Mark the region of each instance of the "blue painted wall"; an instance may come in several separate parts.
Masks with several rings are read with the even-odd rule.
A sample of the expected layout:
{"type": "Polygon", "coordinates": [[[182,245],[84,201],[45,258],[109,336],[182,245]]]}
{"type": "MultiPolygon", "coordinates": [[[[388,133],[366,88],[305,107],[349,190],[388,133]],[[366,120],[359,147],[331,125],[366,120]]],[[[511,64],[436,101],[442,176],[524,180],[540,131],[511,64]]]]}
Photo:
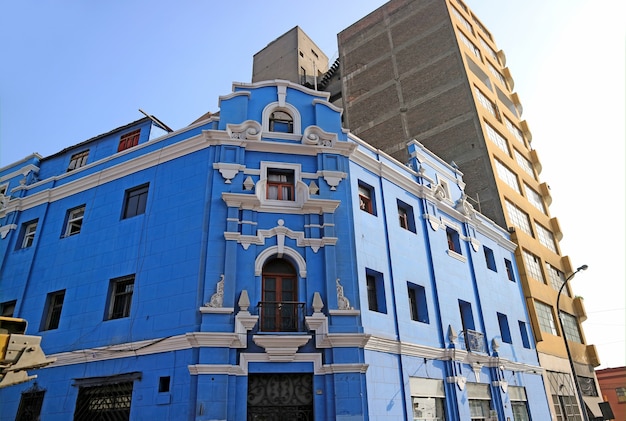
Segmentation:
{"type": "MultiPolygon", "coordinates": [[[[535,420],[549,415],[535,349],[523,347],[518,321],[529,324],[519,284],[508,279],[503,259],[515,261],[509,235],[464,204],[462,174],[414,142],[408,146],[414,157],[406,167],[381,154],[341,129],[341,111],[328,103],[327,95],[284,82],[233,85],[233,93],[220,98],[220,115],[159,137],[151,136],[152,123],[145,118],[45,158],[35,155],[0,170],[0,186],[8,183],[5,207],[0,210],[0,306],[16,302],[14,315],[29,320],[28,334],[41,336],[44,351],[58,362],[38,371],[37,387],[46,390],[41,419],[71,419],[81,384],[134,374],[131,419],[245,420],[249,375],[265,373],[312,373],[315,420],[412,419],[412,385],[416,378],[440,379],[445,386],[447,419],[464,419],[470,411],[462,382],[489,383],[496,414],[513,417],[504,384],[526,387],[529,412],[535,420]],[[261,332],[257,318],[262,297],[262,264],[275,256],[288,260],[297,271],[298,301],[303,303],[300,332],[261,332]],[[266,168],[291,168],[295,175],[295,200],[288,203],[268,200],[265,195],[266,168]],[[111,279],[135,275],[130,316],[107,321],[111,279]],[[463,336],[459,300],[472,304],[474,330],[483,336],[484,350],[468,352],[461,338],[451,339],[450,332],[463,336]],[[126,190],[143,185],[149,186],[145,213],[122,219],[126,190]],[[48,293],[66,290],[59,327],[44,331],[48,293]],[[268,117],[272,110],[284,110],[293,116],[294,133],[269,132],[268,117]],[[85,205],[81,233],[66,237],[64,231],[68,210],[85,205]],[[407,285],[423,288],[422,321],[411,320],[407,285]],[[369,310],[366,274],[379,276],[380,311],[369,310]],[[374,195],[375,215],[359,210],[358,183],[367,183],[374,195]],[[140,128],[139,146],[117,153],[120,135],[140,128]],[[27,222],[39,221],[32,246],[20,248],[20,233],[27,222]],[[91,151],[86,166],[67,172],[70,156],[87,148],[91,151]],[[458,256],[449,254],[446,227],[455,228],[461,240],[458,256]],[[398,200],[411,210],[411,231],[399,226],[398,200]],[[507,316],[512,343],[502,343],[497,313],[507,316]],[[483,246],[493,251],[497,272],[487,268],[483,246]],[[170,376],[170,392],[159,392],[159,378],[170,376]],[[438,185],[447,185],[446,197],[437,196],[438,185]]],[[[23,391],[32,390],[32,382],[0,390],[3,407],[0,420],[14,419],[23,391]]]]}

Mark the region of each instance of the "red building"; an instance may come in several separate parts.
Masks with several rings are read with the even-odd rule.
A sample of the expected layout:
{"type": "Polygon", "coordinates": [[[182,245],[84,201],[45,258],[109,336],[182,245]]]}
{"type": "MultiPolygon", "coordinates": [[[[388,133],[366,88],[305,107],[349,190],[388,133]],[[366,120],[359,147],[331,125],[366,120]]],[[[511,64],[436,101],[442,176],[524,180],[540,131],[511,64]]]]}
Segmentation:
{"type": "Polygon", "coordinates": [[[600,386],[604,401],[609,402],[614,416],[614,419],[618,421],[626,421],[626,367],[621,367],[596,370],[596,375],[600,386]]]}

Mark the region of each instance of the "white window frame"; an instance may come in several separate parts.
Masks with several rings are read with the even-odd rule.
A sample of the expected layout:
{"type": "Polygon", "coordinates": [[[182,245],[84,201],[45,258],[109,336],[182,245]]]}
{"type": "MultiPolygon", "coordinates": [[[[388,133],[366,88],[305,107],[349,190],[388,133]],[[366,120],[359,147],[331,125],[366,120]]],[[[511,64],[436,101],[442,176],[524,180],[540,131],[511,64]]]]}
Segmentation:
{"type": "Polygon", "coordinates": [[[85,205],[69,210],[68,215],[67,222],[64,234],[64,237],[68,237],[74,235],[79,234],[82,228],[83,218],[84,220],[85,205]],[[77,227],[77,231],[72,228],[77,227]]]}
{"type": "Polygon", "coordinates": [[[25,225],[24,231],[24,235],[22,240],[21,249],[31,247],[34,242],[35,236],[37,231],[38,221],[34,221],[25,225]]]}
{"type": "Polygon", "coordinates": [[[503,163],[499,160],[495,158],[496,171],[500,179],[519,194],[521,195],[521,190],[520,186],[519,181],[516,174],[511,170],[503,163]]]}
{"type": "Polygon", "coordinates": [[[301,178],[301,165],[299,164],[265,161],[261,161],[260,166],[260,179],[256,190],[257,196],[262,204],[274,207],[287,207],[285,208],[301,207],[305,200],[304,191],[309,189],[299,189],[299,183],[302,183],[301,178]],[[268,180],[267,176],[269,170],[286,170],[293,171],[294,195],[293,200],[283,200],[267,199],[267,184],[268,180]]]}

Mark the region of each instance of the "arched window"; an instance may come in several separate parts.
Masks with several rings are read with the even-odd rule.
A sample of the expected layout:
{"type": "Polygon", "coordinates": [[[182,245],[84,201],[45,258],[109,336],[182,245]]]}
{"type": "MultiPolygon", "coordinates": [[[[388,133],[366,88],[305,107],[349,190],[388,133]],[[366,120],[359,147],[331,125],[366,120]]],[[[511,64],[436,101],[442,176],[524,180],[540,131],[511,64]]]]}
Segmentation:
{"type": "Polygon", "coordinates": [[[293,117],[287,111],[283,110],[275,110],[270,114],[269,121],[269,130],[273,132],[289,133],[293,133],[294,131],[293,117]]]}
{"type": "Polygon", "coordinates": [[[291,263],[284,259],[275,258],[266,262],[263,268],[262,279],[262,300],[260,304],[261,310],[261,331],[279,331],[283,332],[299,330],[299,308],[304,306],[297,302],[298,293],[297,288],[298,277],[295,269],[291,263]]]}

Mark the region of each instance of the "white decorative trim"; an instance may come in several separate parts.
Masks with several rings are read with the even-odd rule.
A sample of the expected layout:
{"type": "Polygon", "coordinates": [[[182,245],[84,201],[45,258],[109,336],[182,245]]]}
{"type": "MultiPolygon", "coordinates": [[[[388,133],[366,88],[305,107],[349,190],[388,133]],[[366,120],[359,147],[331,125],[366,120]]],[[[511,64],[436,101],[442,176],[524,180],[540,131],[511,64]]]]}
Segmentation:
{"type": "Polygon", "coordinates": [[[322,175],[327,184],[331,187],[330,190],[335,192],[337,185],[343,180],[341,179],[347,178],[347,174],[339,171],[335,171],[323,170],[322,175]]]}
{"type": "Polygon", "coordinates": [[[300,277],[306,278],[307,274],[306,261],[298,252],[289,247],[272,246],[262,251],[255,260],[255,276],[261,276],[262,272],[263,266],[268,259],[274,256],[281,258],[284,254],[293,259],[298,268],[300,277]]]}
{"type": "MultiPolygon", "coordinates": [[[[298,214],[311,214],[334,213],[340,204],[340,200],[316,199],[309,198],[306,202],[301,204],[301,207],[297,207],[297,205],[285,206],[287,201],[266,201],[263,204],[256,195],[252,194],[230,193],[223,192],[222,198],[228,207],[236,207],[242,209],[247,209],[259,212],[298,214]]],[[[303,185],[308,194],[308,188],[305,183],[299,182],[303,185]]]]}
{"type": "Polygon", "coordinates": [[[18,227],[17,226],[16,224],[9,224],[0,227],[0,237],[1,239],[5,239],[7,236],[10,230],[14,230],[18,227]]]}
{"type": "Polygon", "coordinates": [[[467,261],[467,258],[464,256],[460,254],[449,249],[447,249],[446,252],[449,256],[454,258],[464,263],[467,261]]]}
{"type": "Polygon", "coordinates": [[[310,335],[253,335],[253,341],[259,346],[265,349],[266,352],[270,361],[290,362],[294,361],[298,349],[308,343],[312,336],[310,335]]]}
{"type": "MultiPolygon", "coordinates": [[[[290,138],[297,134],[296,140],[300,140],[302,135],[301,122],[301,117],[297,108],[281,99],[280,86],[279,88],[279,101],[270,103],[265,106],[262,112],[262,125],[263,135],[269,137],[275,137],[275,135],[280,135],[280,137],[287,135],[291,135],[290,138]],[[273,111],[286,111],[293,119],[293,134],[278,132],[271,132],[269,128],[269,117],[273,111]]],[[[286,98],[286,90],[284,94],[286,98]]]]}
{"type": "Polygon", "coordinates": [[[220,274],[220,279],[216,285],[216,291],[211,297],[210,301],[204,305],[207,307],[216,308],[220,308],[223,306],[224,288],[224,274],[220,274]]]}
{"type": "Polygon", "coordinates": [[[313,125],[306,128],[302,137],[302,143],[308,145],[317,145],[327,147],[333,147],[337,141],[338,137],[336,133],[325,132],[323,129],[318,126],[313,125]]]}
{"type": "Polygon", "coordinates": [[[350,304],[349,300],[344,296],[344,291],[343,287],[340,283],[340,279],[338,277],[336,280],[336,289],[337,293],[338,309],[341,310],[353,310],[353,308],[350,304]]]}
{"type": "Polygon", "coordinates": [[[225,240],[237,241],[246,251],[251,244],[262,246],[265,245],[266,240],[277,236],[278,248],[284,247],[285,237],[295,240],[298,247],[310,247],[315,254],[322,247],[329,245],[336,245],[337,237],[306,238],[304,232],[300,231],[294,231],[283,226],[284,222],[282,219],[278,219],[278,226],[268,230],[257,230],[257,235],[245,235],[238,232],[224,232],[225,240]]]}
{"type": "Polygon", "coordinates": [[[445,379],[449,383],[456,383],[458,388],[462,391],[465,387],[467,382],[467,378],[463,376],[450,376],[445,379]]]}
{"type": "Polygon", "coordinates": [[[238,172],[244,170],[245,166],[239,164],[231,163],[213,163],[213,168],[219,170],[220,173],[225,180],[225,184],[232,184],[232,179],[236,176],[238,172]]]}
{"type": "Polygon", "coordinates": [[[321,313],[315,313],[311,316],[305,316],[305,322],[308,329],[315,331],[316,347],[317,348],[350,347],[364,348],[372,335],[359,333],[328,333],[328,318],[321,313]]]}
{"type": "Polygon", "coordinates": [[[360,315],[360,310],[356,309],[347,310],[329,309],[328,312],[331,316],[356,316],[360,315]]]}
{"type": "Polygon", "coordinates": [[[254,120],[247,120],[242,123],[238,124],[226,124],[226,130],[230,139],[261,141],[261,136],[262,128],[261,124],[254,120]]]}
{"type": "Polygon", "coordinates": [[[203,306],[199,308],[200,313],[205,314],[230,314],[234,312],[234,308],[232,307],[220,307],[222,308],[210,307],[203,306]]]}

